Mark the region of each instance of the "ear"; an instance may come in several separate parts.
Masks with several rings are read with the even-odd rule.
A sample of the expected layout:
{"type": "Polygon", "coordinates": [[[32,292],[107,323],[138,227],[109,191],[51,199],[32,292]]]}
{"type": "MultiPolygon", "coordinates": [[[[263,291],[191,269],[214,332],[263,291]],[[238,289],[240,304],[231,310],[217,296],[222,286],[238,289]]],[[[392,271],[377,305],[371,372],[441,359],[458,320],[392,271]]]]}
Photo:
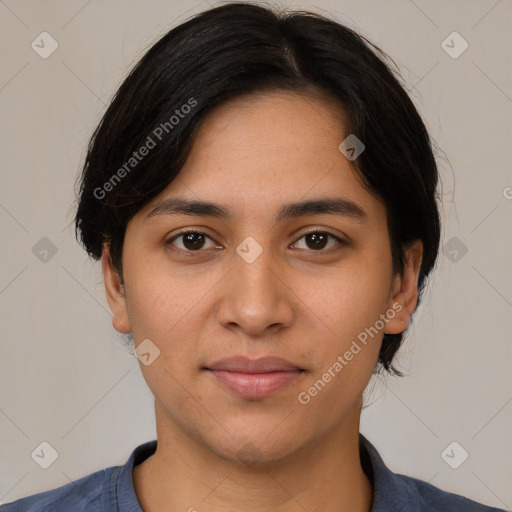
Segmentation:
{"type": "Polygon", "coordinates": [[[423,254],[423,245],[421,240],[415,240],[407,245],[404,250],[404,269],[401,275],[396,275],[393,281],[390,301],[388,305],[388,311],[395,311],[396,315],[387,322],[384,333],[389,334],[399,334],[406,330],[412,314],[416,308],[418,297],[418,280],[423,254]]]}
{"type": "Polygon", "coordinates": [[[114,328],[121,333],[129,333],[132,329],[130,321],[127,312],[127,307],[124,286],[121,281],[121,277],[119,273],[113,266],[110,253],[110,245],[104,242],[102,253],[102,268],[104,279],[106,297],[110,308],[112,312],[112,323],[114,328]]]}

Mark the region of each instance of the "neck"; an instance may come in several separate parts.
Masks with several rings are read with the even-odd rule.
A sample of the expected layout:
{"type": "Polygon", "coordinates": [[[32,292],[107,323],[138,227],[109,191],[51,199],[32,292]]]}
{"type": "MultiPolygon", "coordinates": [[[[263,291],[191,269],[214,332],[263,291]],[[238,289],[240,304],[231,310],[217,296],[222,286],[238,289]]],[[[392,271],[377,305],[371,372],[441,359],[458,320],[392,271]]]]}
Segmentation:
{"type": "Polygon", "coordinates": [[[294,512],[306,510],[310,512],[329,510],[339,512],[370,512],[372,500],[372,486],[362,467],[359,454],[359,415],[326,436],[281,459],[260,465],[248,466],[220,457],[211,450],[179,429],[166,427],[164,436],[162,427],[165,423],[162,411],[156,406],[158,448],[154,455],[134,468],[133,477],[135,491],[144,511],[151,512],[173,510],[220,512],[294,512]]]}

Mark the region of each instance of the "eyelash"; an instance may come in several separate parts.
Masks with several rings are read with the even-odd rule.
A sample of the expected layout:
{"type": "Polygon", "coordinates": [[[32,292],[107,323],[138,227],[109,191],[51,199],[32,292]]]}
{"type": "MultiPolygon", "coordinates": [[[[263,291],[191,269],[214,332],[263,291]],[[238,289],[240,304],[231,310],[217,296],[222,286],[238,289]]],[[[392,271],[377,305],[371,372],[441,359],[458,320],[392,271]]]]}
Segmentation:
{"type": "MultiPolygon", "coordinates": [[[[312,230],[312,231],[304,233],[299,238],[294,245],[300,240],[305,237],[312,234],[324,234],[331,238],[335,239],[338,243],[338,245],[344,246],[349,245],[344,240],[333,234],[328,231],[318,230],[312,230]]],[[[203,232],[193,229],[188,229],[185,231],[183,231],[175,235],[164,243],[167,245],[172,245],[174,241],[184,235],[189,234],[196,234],[203,235],[213,241],[213,239],[203,232]]],[[[186,249],[176,248],[183,252],[194,253],[205,252],[205,250],[200,249],[196,251],[186,249]]],[[[322,249],[317,251],[308,249],[305,249],[311,252],[320,253],[329,251],[331,249],[322,249]]]]}

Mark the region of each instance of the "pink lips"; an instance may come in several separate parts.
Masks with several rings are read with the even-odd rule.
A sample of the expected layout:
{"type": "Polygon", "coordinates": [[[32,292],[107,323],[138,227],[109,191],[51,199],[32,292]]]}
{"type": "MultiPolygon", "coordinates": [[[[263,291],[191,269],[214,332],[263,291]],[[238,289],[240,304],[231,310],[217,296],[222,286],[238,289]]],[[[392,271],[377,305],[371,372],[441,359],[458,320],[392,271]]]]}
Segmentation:
{"type": "Polygon", "coordinates": [[[255,360],[242,356],[220,360],[205,368],[224,385],[234,393],[243,398],[253,399],[266,397],[286,386],[299,377],[304,371],[295,365],[283,359],[275,357],[265,357],[255,360]]]}

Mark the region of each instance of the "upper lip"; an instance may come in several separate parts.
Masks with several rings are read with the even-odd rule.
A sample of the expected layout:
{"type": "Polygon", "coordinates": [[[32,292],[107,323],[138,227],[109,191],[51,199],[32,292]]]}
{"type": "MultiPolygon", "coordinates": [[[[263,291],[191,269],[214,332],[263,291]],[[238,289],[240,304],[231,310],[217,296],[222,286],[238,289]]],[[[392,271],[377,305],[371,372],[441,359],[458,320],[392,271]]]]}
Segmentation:
{"type": "Polygon", "coordinates": [[[292,371],[303,370],[296,365],[288,361],[278,357],[263,357],[255,359],[252,359],[246,356],[234,356],[236,357],[223,358],[206,367],[208,370],[220,370],[251,374],[262,373],[267,373],[281,371],[292,371]]]}

